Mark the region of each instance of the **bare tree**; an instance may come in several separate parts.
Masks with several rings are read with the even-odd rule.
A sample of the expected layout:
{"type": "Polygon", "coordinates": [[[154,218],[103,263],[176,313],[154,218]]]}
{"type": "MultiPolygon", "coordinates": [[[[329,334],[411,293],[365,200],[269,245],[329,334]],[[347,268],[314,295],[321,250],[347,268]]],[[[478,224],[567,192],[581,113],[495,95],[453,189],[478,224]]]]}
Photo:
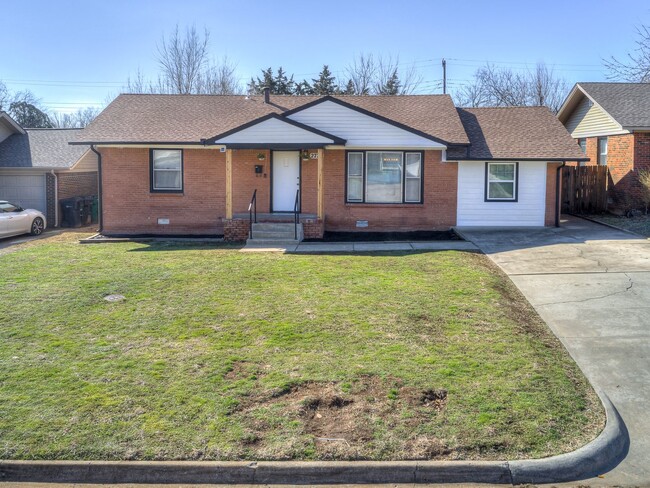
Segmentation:
{"type": "Polygon", "coordinates": [[[0,111],[5,111],[7,110],[10,103],[10,96],[9,91],[6,86],[4,82],[0,81],[0,111]]]}
{"type": "Polygon", "coordinates": [[[162,79],[169,90],[174,93],[183,94],[197,93],[203,71],[207,62],[209,33],[206,28],[202,37],[198,34],[195,27],[187,28],[183,37],[180,36],[178,24],[169,39],[163,38],[161,44],[158,48],[158,61],[161,68],[162,79]]]}
{"type": "Polygon", "coordinates": [[[133,78],[128,77],[125,90],[130,93],[196,94],[234,94],[241,93],[242,89],[236,73],[237,66],[226,57],[217,63],[211,62],[208,51],[209,31],[205,30],[203,35],[199,34],[194,26],[185,30],[185,34],[181,35],[178,24],[169,38],[164,37],[157,49],[157,58],[160,69],[158,76],[153,80],[145,77],[139,69],[133,78]]]}
{"type": "Polygon", "coordinates": [[[213,65],[208,64],[202,73],[199,79],[198,93],[227,95],[244,93],[236,73],[237,65],[224,56],[219,64],[213,65]]]}
{"type": "Polygon", "coordinates": [[[376,64],[375,74],[372,86],[372,93],[377,94],[399,95],[410,94],[414,92],[421,83],[422,77],[417,71],[414,65],[405,70],[404,74],[400,76],[399,65],[400,67],[399,56],[394,59],[389,55],[386,57],[378,56],[376,64]]]}
{"type": "Polygon", "coordinates": [[[53,112],[49,114],[50,120],[55,128],[82,128],[87,126],[101,111],[99,108],[93,107],[79,108],[76,112],[72,113],[53,112]]]}
{"type": "Polygon", "coordinates": [[[455,94],[456,102],[462,106],[532,106],[543,105],[548,107],[556,114],[559,109],[567,91],[567,84],[564,79],[556,77],[553,70],[549,68],[543,63],[538,63],[534,71],[516,72],[508,68],[498,68],[489,64],[478,69],[475,73],[473,82],[465,86],[455,94]]]}
{"type": "Polygon", "coordinates": [[[553,113],[557,113],[561,107],[565,97],[569,90],[566,80],[555,76],[553,69],[542,63],[538,63],[535,70],[532,74],[530,82],[531,82],[531,105],[547,106],[553,113]]]}
{"type": "Polygon", "coordinates": [[[348,80],[347,84],[339,88],[341,92],[348,93],[353,89],[354,94],[361,95],[375,94],[400,95],[413,93],[423,81],[414,64],[401,72],[399,57],[385,56],[377,56],[362,53],[354,58],[351,64],[347,66],[345,70],[348,80]]]}
{"type": "Polygon", "coordinates": [[[644,25],[636,28],[637,34],[636,47],[632,52],[628,52],[623,60],[617,58],[612,56],[608,59],[604,59],[603,62],[608,72],[607,77],[610,79],[631,82],[650,83],[650,28],[644,25]]]}
{"type": "Polygon", "coordinates": [[[377,70],[376,64],[372,54],[366,55],[362,53],[359,56],[355,57],[350,65],[345,70],[348,78],[354,88],[354,93],[358,95],[366,95],[371,93],[377,70]]]}

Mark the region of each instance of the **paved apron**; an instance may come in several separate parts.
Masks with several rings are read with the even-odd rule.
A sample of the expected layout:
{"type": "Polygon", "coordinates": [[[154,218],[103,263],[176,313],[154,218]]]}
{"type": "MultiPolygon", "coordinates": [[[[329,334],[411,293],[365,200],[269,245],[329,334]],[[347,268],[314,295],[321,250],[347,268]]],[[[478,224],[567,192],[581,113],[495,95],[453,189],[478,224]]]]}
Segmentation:
{"type": "Polygon", "coordinates": [[[642,238],[574,217],[563,220],[561,228],[501,230],[487,229],[461,229],[464,236],[472,241],[505,271],[563,343],[592,383],[607,394],[619,411],[630,432],[630,451],[625,460],[615,469],[603,477],[588,481],[591,485],[634,484],[650,484],[650,241],[642,238]]]}

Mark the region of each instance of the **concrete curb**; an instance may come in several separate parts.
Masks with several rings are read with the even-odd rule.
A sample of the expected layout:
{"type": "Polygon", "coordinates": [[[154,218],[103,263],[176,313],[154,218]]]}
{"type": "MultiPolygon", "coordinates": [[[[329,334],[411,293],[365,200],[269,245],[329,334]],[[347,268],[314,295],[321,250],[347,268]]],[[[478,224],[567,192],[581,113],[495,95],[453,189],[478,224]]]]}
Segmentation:
{"type": "Polygon", "coordinates": [[[548,458],[512,461],[509,464],[513,485],[532,483],[536,484],[565,482],[588,479],[601,475],[611,470],[625,458],[629,449],[629,436],[628,431],[617,410],[603,391],[597,391],[606,412],[606,423],[605,427],[599,436],[591,442],[572,452],[548,458]]]}
{"type": "Polygon", "coordinates": [[[608,223],[585,216],[581,215],[570,214],[574,217],[579,218],[616,230],[629,234],[642,239],[647,239],[646,237],[640,234],[634,232],[630,230],[619,227],[613,224],[608,223]]]}
{"type": "Polygon", "coordinates": [[[512,461],[426,461],[378,462],[356,461],[330,462],[198,462],[192,461],[154,462],[104,461],[0,461],[0,482],[63,483],[126,483],[221,484],[320,484],[421,483],[482,483],[501,484],[550,483],[573,481],[594,477],[610,470],[624,458],[629,447],[628,432],[617,411],[605,394],[599,395],[606,410],[607,420],[605,428],[594,441],[573,452],[543,459],[512,461]]]}

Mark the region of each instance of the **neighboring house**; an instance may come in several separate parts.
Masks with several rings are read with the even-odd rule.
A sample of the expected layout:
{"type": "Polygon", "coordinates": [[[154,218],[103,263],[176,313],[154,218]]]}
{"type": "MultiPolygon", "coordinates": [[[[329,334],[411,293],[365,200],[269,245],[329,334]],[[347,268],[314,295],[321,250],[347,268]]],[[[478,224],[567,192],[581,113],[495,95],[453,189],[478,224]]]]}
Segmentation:
{"type": "Polygon", "coordinates": [[[579,83],[575,85],[558,113],[558,118],[565,126],[573,138],[577,140],[584,153],[590,160],[589,164],[607,165],[609,172],[609,183],[608,190],[610,203],[621,210],[643,206],[641,196],[643,191],[638,179],[638,171],[642,169],[650,169],[650,83],[604,83],[579,83]]]}
{"type": "Polygon", "coordinates": [[[59,225],[61,220],[59,204],[60,200],[74,196],[98,195],[97,180],[97,157],[88,146],[73,146],[68,143],[81,135],[82,129],[23,129],[6,113],[0,111],[0,200],[7,200],[26,208],[33,208],[45,213],[50,228],[59,225]]]}
{"type": "Polygon", "coordinates": [[[448,229],[453,226],[552,226],[556,219],[556,170],[562,162],[582,159],[582,153],[555,116],[544,107],[516,108],[457,109],[448,95],[387,96],[268,96],[154,95],[120,94],[79,136],[74,144],[91,144],[100,152],[101,224],[104,234],[224,234],[227,240],[244,240],[248,234],[249,204],[255,191],[260,219],[281,220],[284,214],[291,221],[297,191],[305,237],[321,237],[324,231],[406,231],[448,229]]]}

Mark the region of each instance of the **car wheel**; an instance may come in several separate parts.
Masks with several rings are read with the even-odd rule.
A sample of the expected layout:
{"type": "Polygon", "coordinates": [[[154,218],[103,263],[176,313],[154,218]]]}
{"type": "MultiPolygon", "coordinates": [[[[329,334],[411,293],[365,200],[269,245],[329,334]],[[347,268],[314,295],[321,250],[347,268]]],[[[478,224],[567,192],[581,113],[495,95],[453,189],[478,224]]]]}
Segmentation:
{"type": "Polygon", "coordinates": [[[44,220],[39,217],[38,217],[33,220],[31,227],[31,234],[34,235],[41,235],[44,229],[44,220]]]}

